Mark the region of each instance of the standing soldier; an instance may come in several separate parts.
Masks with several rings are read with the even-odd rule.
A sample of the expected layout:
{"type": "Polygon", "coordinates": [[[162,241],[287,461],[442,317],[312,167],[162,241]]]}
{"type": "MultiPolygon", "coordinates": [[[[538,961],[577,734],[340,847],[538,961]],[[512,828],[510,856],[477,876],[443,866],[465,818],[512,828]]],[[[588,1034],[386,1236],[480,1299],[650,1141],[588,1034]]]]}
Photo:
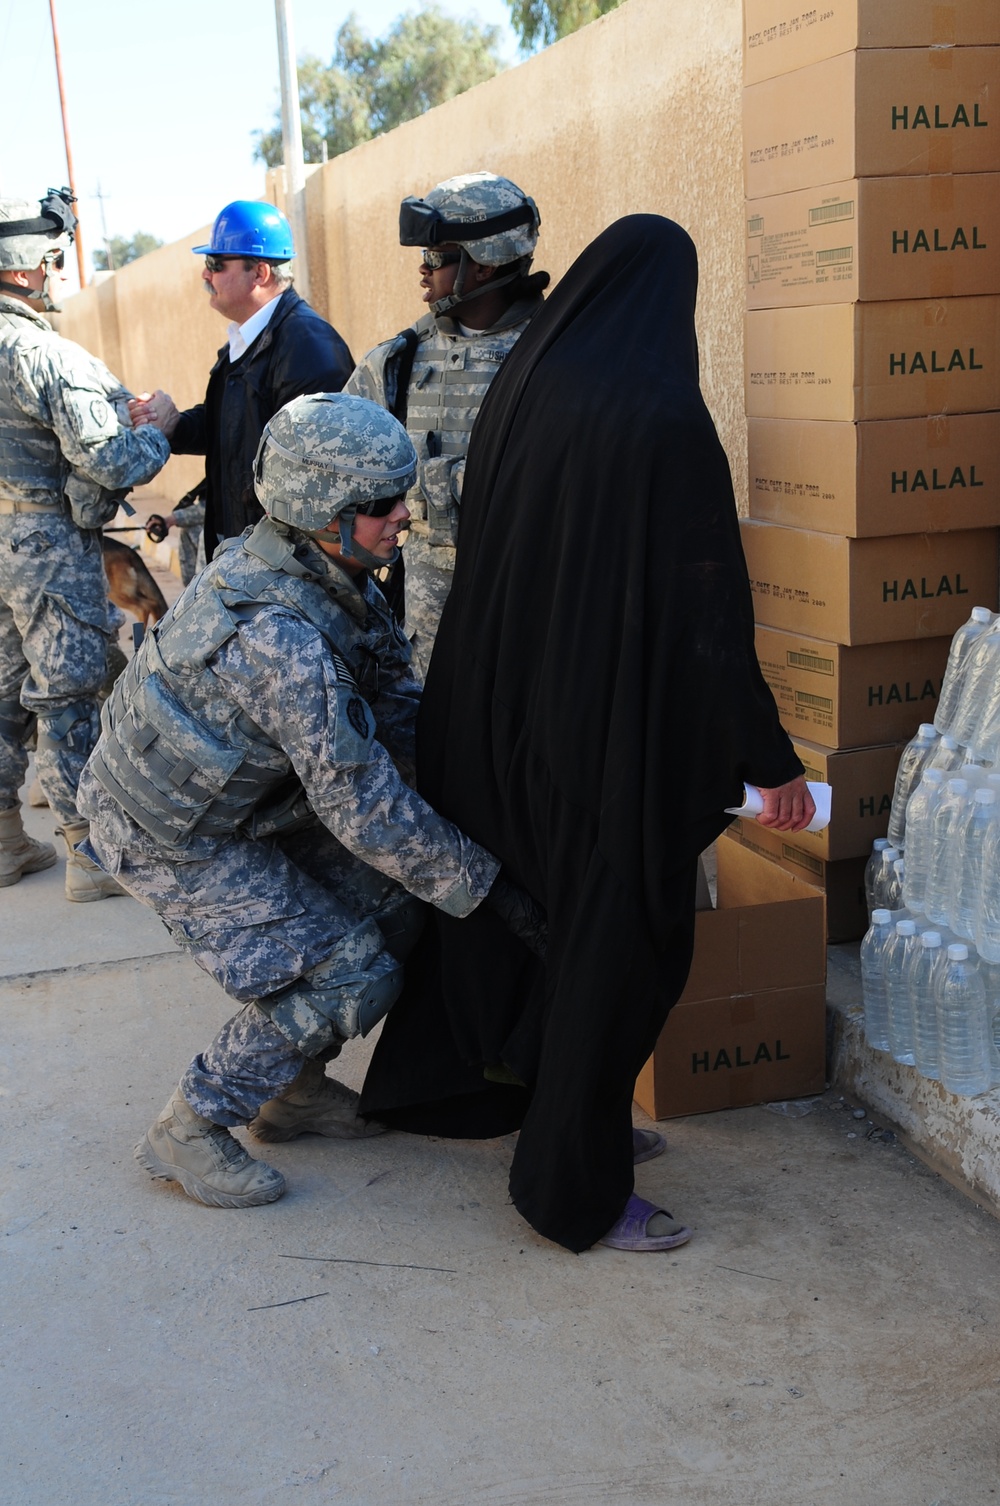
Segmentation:
{"type": "Polygon", "coordinates": [[[352,374],[345,390],[375,400],[404,422],[418,452],[418,480],[407,500],[412,517],[405,553],[406,623],[420,674],[425,676],[441,612],[451,586],[463,479],[470,436],[478,408],[501,364],[541,304],[549,273],[529,273],[541,221],[534,201],[511,181],[484,170],[444,180],[423,199],[405,198],[400,209],[400,244],[423,248],[419,277],[428,311],[416,324],[370,351],[352,374]]]}
{"type": "Polygon", "coordinates": [[[100,530],[131,487],[152,480],[170,455],[167,440],[155,425],[133,430],[126,408],[130,395],[106,367],[79,346],[55,333],[41,311],[58,311],[64,255],[76,223],[68,190],[50,191],[39,204],[0,198],[0,888],[55,862],[53,846],[31,840],[23,831],[18,796],[27,765],[25,745],[33,726],[37,729],[36,767],[40,786],[57,818],[67,849],[66,898],[89,902],[122,892],[117,884],[75,848],[88,834],[76,804],[77,783],[99,732],[97,694],[105,678],[114,625],[103,566],[100,530]]]}
{"type": "Polygon", "coordinates": [[[357,1096],[324,1073],[345,1040],[369,1032],[401,991],[402,963],[419,930],[425,901],[461,918],[486,900],[514,929],[533,922],[492,856],[428,806],[399,772],[412,769],[419,687],[410,669],[410,650],[368,572],[392,563],[417,463],[413,447],[399,423],[373,403],[338,393],[294,399],[265,426],[255,467],[257,495],[267,515],[251,531],[225,545],[148,635],[105,706],[103,734],[81,781],[81,801],[90,818],[92,851],[132,895],[157,911],[176,940],[242,1008],[193,1062],[135,1154],[152,1176],[178,1182],[196,1201],[226,1208],[268,1203],[285,1191],[281,1172],[251,1158],[229,1129],[245,1123],[263,1140],[288,1140],[306,1131],[348,1139],[378,1131],[356,1117],[357,1096]]]}

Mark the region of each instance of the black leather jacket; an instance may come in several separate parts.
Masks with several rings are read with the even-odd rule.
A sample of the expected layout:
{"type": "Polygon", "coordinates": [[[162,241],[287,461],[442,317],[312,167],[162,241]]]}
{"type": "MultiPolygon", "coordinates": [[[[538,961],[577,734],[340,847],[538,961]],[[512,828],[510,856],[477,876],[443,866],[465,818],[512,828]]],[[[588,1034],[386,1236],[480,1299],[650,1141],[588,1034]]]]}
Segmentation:
{"type": "Polygon", "coordinates": [[[219,539],[237,535],[263,515],[253,490],[253,460],[264,425],[288,400],[305,393],[341,390],[354,365],[350,352],[340,335],[293,290],[287,288],[265,330],[235,364],[230,363],[227,341],[211,371],[204,402],[182,413],[171,440],[171,451],[181,454],[200,454],[206,456],[206,552],[210,559],[219,539]]]}

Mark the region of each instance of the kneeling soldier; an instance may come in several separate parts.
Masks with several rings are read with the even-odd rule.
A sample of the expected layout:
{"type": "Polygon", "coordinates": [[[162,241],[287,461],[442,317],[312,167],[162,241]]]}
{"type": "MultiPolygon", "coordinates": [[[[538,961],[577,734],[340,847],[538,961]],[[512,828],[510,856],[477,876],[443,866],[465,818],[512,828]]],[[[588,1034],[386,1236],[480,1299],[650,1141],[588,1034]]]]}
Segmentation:
{"type": "Polygon", "coordinates": [[[419,693],[406,643],[368,572],[392,562],[408,514],[403,499],[416,474],[416,453],[403,427],[382,408],[364,399],[335,394],[299,397],[277,413],[264,430],[255,464],[255,486],[267,517],[223,548],[149,634],[105,706],[101,738],[79,784],[94,857],[127,891],[159,913],[176,941],[242,1006],[190,1068],[135,1153],[152,1176],[175,1181],[200,1202],[230,1208],[272,1202],[286,1189],[280,1172],[251,1158],[229,1129],[246,1123],[260,1140],[286,1140],[304,1131],[347,1138],[379,1132],[356,1116],[356,1095],[324,1073],[345,1040],[370,1032],[401,991],[402,963],[417,934],[425,901],[461,918],[488,896],[503,913],[511,895],[494,858],[427,805],[409,785],[419,693]]]}

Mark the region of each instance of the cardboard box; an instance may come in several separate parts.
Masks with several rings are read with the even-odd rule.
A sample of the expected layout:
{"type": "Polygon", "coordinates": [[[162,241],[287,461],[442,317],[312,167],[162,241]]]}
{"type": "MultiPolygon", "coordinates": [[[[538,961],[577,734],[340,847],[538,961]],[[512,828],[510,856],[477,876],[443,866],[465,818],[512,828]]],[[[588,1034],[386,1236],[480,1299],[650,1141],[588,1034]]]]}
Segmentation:
{"type": "Polygon", "coordinates": [[[768,831],[753,820],[736,819],[716,844],[721,864],[730,847],[736,846],[762,859],[784,872],[812,884],[826,896],[826,938],[831,943],[857,940],[864,935],[869,925],[864,888],[864,874],[867,856],[827,862],[806,849],[799,840],[799,833],[789,836],[768,831]]]}
{"type": "Polygon", "coordinates": [[[852,537],[870,537],[1000,526],[1000,413],[988,413],[862,422],[753,418],[748,422],[749,510],[752,518],[852,537]]]}
{"type": "Polygon", "coordinates": [[[749,311],[746,316],[745,357],[745,394],[747,416],[842,421],[894,419],[943,414],[986,412],[1000,408],[1000,297],[992,296],[847,304],[749,311]]]}
{"type": "Polygon", "coordinates": [[[814,887],[730,843],[717,843],[719,908],[696,915],[695,953],[688,982],[636,1083],[635,1100],[653,1118],[664,1118],[821,1092],[825,1086],[825,949],[824,898],[814,887]]]}
{"type": "Polygon", "coordinates": [[[1000,134],[1000,46],[981,47],[876,49],[849,51],[743,89],[744,186],[747,198],[753,199],[856,178],[996,172],[1000,134]]]}
{"type": "Polygon", "coordinates": [[[933,721],[951,642],[950,636],[850,647],[757,625],[756,649],[762,672],[774,696],[783,726],[788,732],[827,748],[848,749],[889,742],[906,742],[922,721],[933,721]]]}
{"type": "Polygon", "coordinates": [[[975,604],[997,609],[997,529],[988,529],[855,540],[742,518],[740,526],[758,623],[842,644],[889,643],[909,638],[935,638],[954,634],[975,604]]]}
{"type": "Polygon", "coordinates": [[[744,0],[744,83],[751,84],[859,48],[877,48],[987,45],[1000,43],[1000,10],[994,0],[955,0],[951,3],[940,3],[936,0],[824,0],[821,5],[802,6],[801,0],[744,0]]]}
{"type": "Polygon", "coordinates": [[[863,178],[748,201],[745,211],[747,307],[753,309],[851,302],[1000,293],[1000,173],[923,177],[863,178]]]}

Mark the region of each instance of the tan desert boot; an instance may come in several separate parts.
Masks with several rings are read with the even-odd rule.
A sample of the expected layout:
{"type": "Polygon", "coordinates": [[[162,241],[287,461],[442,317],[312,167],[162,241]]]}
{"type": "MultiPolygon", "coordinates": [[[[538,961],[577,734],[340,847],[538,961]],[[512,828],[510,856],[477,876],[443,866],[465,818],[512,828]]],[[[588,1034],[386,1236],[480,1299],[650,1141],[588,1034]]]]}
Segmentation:
{"type": "Polygon", "coordinates": [[[56,860],[56,849],[50,844],[36,841],[25,833],[20,815],[20,804],[0,812],[0,887],[8,887],[18,882],[24,875],[43,870],[53,865],[56,860]]]}
{"type": "Polygon", "coordinates": [[[367,1122],[357,1116],[358,1094],[325,1074],[325,1064],[321,1059],[308,1060],[297,1077],[285,1092],[264,1104],[248,1128],[253,1136],[263,1142],[287,1141],[307,1132],[334,1138],[351,1139],[368,1138],[386,1131],[387,1126],[375,1121],[367,1122]]]}
{"type": "Polygon", "coordinates": [[[262,1205],[277,1200],[286,1190],[285,1178],[275,1168],[253,1159],[227,1128],[215,1124],[196,1113],[178,1088],[133,1152],[136,1159],[154,1178],[177,1182],[190,1197],[208,1206],[231,1208],[262,1205]]]}
{"type": "Polygon", "coordinates": [[[75,902],[88,902],[121,895],[126,892],[116,880],[85,855],[76,851],[76,846],[86,838],[89,832],[89,822],[67,823],[59,828],[67,849],[67,859],[65,885],[65,898],[75,902]]]}

